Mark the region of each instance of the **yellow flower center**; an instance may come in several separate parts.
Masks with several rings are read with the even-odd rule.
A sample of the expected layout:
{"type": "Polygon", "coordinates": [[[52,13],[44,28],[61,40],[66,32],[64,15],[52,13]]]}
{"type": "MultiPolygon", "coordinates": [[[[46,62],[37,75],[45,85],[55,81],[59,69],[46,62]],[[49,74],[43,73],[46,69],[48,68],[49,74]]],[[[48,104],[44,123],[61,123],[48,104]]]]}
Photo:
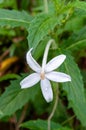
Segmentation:
{"type": "Polygon", "coordinates": [[[41,79],[44,80],[45,76],[45,74],[46,73],[42,72],[40,74],[41,79]]]}

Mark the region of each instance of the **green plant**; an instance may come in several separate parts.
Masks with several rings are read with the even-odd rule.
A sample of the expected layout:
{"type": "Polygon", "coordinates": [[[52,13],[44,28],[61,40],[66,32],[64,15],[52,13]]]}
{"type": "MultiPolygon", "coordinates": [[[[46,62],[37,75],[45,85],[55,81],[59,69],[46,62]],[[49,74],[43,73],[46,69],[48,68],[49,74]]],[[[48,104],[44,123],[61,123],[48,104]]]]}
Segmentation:
{"type": "MultiPolygon", "coordinates": [[[[76,118],[80,121],[79,126],[75,126],[75,129],[81,129],[86,128],[86,106],[85,85],[83,79],[82,80],[83,72],[81,75],[82,69],[84,72],[84,78],[86,75],[86,67],[82,68],[83,67],[78,67],[77,63],[81,63],[80,60],[81,58],[86,56],[86,23],[85,25],[86,17],[86,2],[78,0],[73,1],[61,0],[44,0],[43,3],[38,1],[38,3],[33,3],[34,7],[31,12],[25,11],[12,10],[4,9],[0,9],[0,26],[4,28],[5,27],[9,27],[10,29],[19,27],[19,29],[23,28],[27,33],[28,49],[33,48],[32,54],[35,59],[40,63],[45,47],[50,39],[54,39],[55,43],[51,47],[49,54],[49,61],[53,57],[62,54],[66,55],[66,59],[64,63],[59,67],[59,71],[64,72],[71,76],[71,82],[64,83],[58,84],[58,91],[56,88],[58,83],[52,83],[52,88],[54,92],[54,99],[52,103],[47,104],[40,93],[39,83],[31,88],[25,89],[21,89],[20,84],[21,80],[28,75],[24,73],[20,76],[14,74],[10,74],[1,78],[0,82],[11,79],[10,85],[6,89],[2,94],[1,92],[0,101],[0,119],[4,121],[7,116],[7,120],[13,115],[15,114],[17,121],[16,126],[16,130],[19,129],[19,126],[27,128],[31,130],[47,130],[47,120],[48,117],[48,125],[51,125],[48,130],[68,130],[72,129],[74,119],[76,118]],[[41,114],[42,115],[47,113],[46,120],[39,120],[35,121],[31,120],[31,117],[29,123],[27,119],[31,109],[35,109],[35,112],[32,116],[34,120],[35,120],[34,115],[36,114],[39,119],[41,114]],[[70,109],[72,113],[68,113],[68,109],[70,109]],[[27,122],[23,123],[24,118],[27,122]],[[39,9],[37,5],[41,5],[39,9]],[[53,121],[51,121],[52,116],[53,117],[53,121]],[[12,79],[16,78],[16,80],[12,80],[12,79]],[[49,115],[52,108],[50,116],[49,115]],[[56,114],[54,114],[55,112],[56,110],[56,114]],[[57,90],[57,95],[56,93],[57,90]],[[57,104],[58,101],[58,106],[57,104]]],[[[30,67],[29,69],[29,75],[31,72],[30,67]]],[[[26,46],[26,42],[22,47],[26,46]]],[[[21,50],[21,47],[17,49],[21,50]]],[[[25,49],[27,52],[27,47],[25,49]]],[[[26,34],[25,37],[26,39],[26,34]]]]}

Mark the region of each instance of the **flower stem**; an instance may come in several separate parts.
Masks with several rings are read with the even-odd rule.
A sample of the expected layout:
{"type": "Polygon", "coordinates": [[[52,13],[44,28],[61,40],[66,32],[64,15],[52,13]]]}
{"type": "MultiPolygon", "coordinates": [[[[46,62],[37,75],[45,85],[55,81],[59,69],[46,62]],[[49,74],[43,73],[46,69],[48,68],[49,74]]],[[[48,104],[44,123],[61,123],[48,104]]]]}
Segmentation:
{"type": "Polygon", "coordinates": [[[48,53],[51,43],[56,42],[52,39],[50,40],[49,40],[45,49],[45,50],[42,63],[42,71],[44,71],[44,68],[46,64],[47,60],[48,53]]]}
{"type": "Polygon", "coordinates": [[[51,120],[56,110],[58,102],[58,89],[54,92],[56,92],[56,96],[54,105],[51,113],[48,118],[48,130],[51,130],[51,120]]]}
{"type": "Polygon", "coordinates": [[[44,0],[44,5],[45,13],[48,13],[48,0],[44,0]]]}

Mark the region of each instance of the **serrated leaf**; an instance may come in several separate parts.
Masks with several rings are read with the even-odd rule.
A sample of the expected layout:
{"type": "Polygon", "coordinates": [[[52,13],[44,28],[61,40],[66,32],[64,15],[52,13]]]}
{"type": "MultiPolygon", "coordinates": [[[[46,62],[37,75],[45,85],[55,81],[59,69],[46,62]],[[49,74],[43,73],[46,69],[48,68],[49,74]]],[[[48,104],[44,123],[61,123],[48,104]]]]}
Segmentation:
{"type": "Polygon", "coordinates": [[[7,88],[3,94],[1,95],[0,100],[0,109],[3,113],[3,115],[0,115],[0,119],[1,118],[5,116],[9,116],[13,114],[19,109],[20,109],[30,100],[34,100],[35,97],[38,91],[37,92],[38,88],[37,85],[35,89],[35,87],[30,88],[26,89],[21,89],[19,84],[20,82],[20,80],[15,80],[13,81],[12,81],[10,86],[8,87],[7,88]],[[35,90],[36,89],[36,92],[35,90]]]}
{"type": "Polygon", "coordinates": [[[30,21],[32,19],[30,15],[23,11],[21,12],[14,10],[0,9],[0,26],[3,26],[1,27],[5,26],[16,27],[21,26],[27,28],[29,27],[30,21]]]}
{"type": "MultiPolygon", "coordinates": [[[[46,120],[43,120],[39,119],[37,120],[33,120],[26,122],[22,124],[21,123],[21,127],[27,128],[31,130],[47,130],[48,124],[46,120]]],[[[68,128],[67,127],[63,127],[59,124],[57,123],[51,122],[51,129],[54,130],[72,130],[68,128]]]]}
{"type": "Polygon", "coordinates": [[[54,15],[46,14],[42,14],[38,16],[33,19],[29,27],[29,31],[28,29],[29,34],[28,39],[27,37],[29,44],[30,48],[33,47],[35,49],[39,43],[43,38],[45,36],[50,33],[51,30],[52,32],[52,28],[53,30],[56,24],[60,24],[60,20],[59,16],[58,18],[54,15]]]}
{"type": "Polygon", "coordinates": [[[60,71],[64,72],[70,75],[71,77],[71,82],[64,83],[62,84],[63,88],[63,90],[65,90],[66,91],[69,102],[69,106],[72,107],[77,117],[85,127],[86,125],[86,102],[85,97],[83,84],[82,77],[78,68],[78,67],[74,61],[72,56],[70,54],[63,51],[63,52],[60,53],[64,53],[67,57],[63,65],[61,66],[60,71]]]}

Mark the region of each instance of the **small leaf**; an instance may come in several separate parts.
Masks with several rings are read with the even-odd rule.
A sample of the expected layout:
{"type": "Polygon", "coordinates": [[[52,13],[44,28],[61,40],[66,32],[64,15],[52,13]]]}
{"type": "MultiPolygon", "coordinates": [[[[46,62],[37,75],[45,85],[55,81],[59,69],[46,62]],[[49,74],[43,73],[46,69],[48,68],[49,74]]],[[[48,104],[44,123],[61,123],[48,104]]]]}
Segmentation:
{"type": "MultiPolygon", "coordinates": [[[[33,120],[26,122],[22,124],[21,123],[21,127],[27,128],[31,130],[47,130],[48,124],[49,123],[45,120],[46,121],[39,119],[37,120],[33,120]]],[[[51,122],[51,129],[54,130],[71,130],[71,129],[66,127],[62,127],[61,125],[57,123],[51,122]]]]}
{"type": "Polygon", "coordinates": [[[64,72],[70,75],[71,77],[71,82],[64,83],[62,84],[64,92],[65,91],[66,91],[68,100],[69,100],[69,106],[72,107],[78,119],[81,121],[82,125],[86,126],[86,103],[84,89],[83,84],[82,77],[78,68],[78,67],[74,61],[72,57],[69,53],[63,51],[63,52],[60,53],[64,53],[67,57],[63,65],[61,66],[60,71],[64,72]]]}
{"type": "Polygon", "coordinates": [[[7,75],[2,75],[4,76],[0,77],[0,82],[4,81],[5,80],[14,79],[18,79],[20,76],[16,74],[5,74],[7,75]]]}
{"type": "Polygon", "coordinates": [[[23,89],[21,89],[19,83],[20,85],[20,81],[19,79],[17,80],[12,81],[10,86],[8,87],[7,88],[3,94],[1,95],[0,100],[0,109],[3,113],[3,115],[0,115],[0,118],[7,116],[9,116],[13,114],[15,114],[13,113],[20,109],[30,100],[34,100],[35,97],[38,92],[38,90],[37,92],[38,88],[37,85],[35,89],[35,86],[31,88],[25,89],[21,90],[23,89]],[[36,88],[36,92],[35,90],[36,88]]]}
{"type": "Polygon", "coordinates": [[[29,27],[30,20],[32,19],[30,15],[23,11],[21,12],[14,10],[0,9],[0,26],[3,26],[1,27],[5,26],[16,27],[21,26],[27,28],[29,27]]]}

